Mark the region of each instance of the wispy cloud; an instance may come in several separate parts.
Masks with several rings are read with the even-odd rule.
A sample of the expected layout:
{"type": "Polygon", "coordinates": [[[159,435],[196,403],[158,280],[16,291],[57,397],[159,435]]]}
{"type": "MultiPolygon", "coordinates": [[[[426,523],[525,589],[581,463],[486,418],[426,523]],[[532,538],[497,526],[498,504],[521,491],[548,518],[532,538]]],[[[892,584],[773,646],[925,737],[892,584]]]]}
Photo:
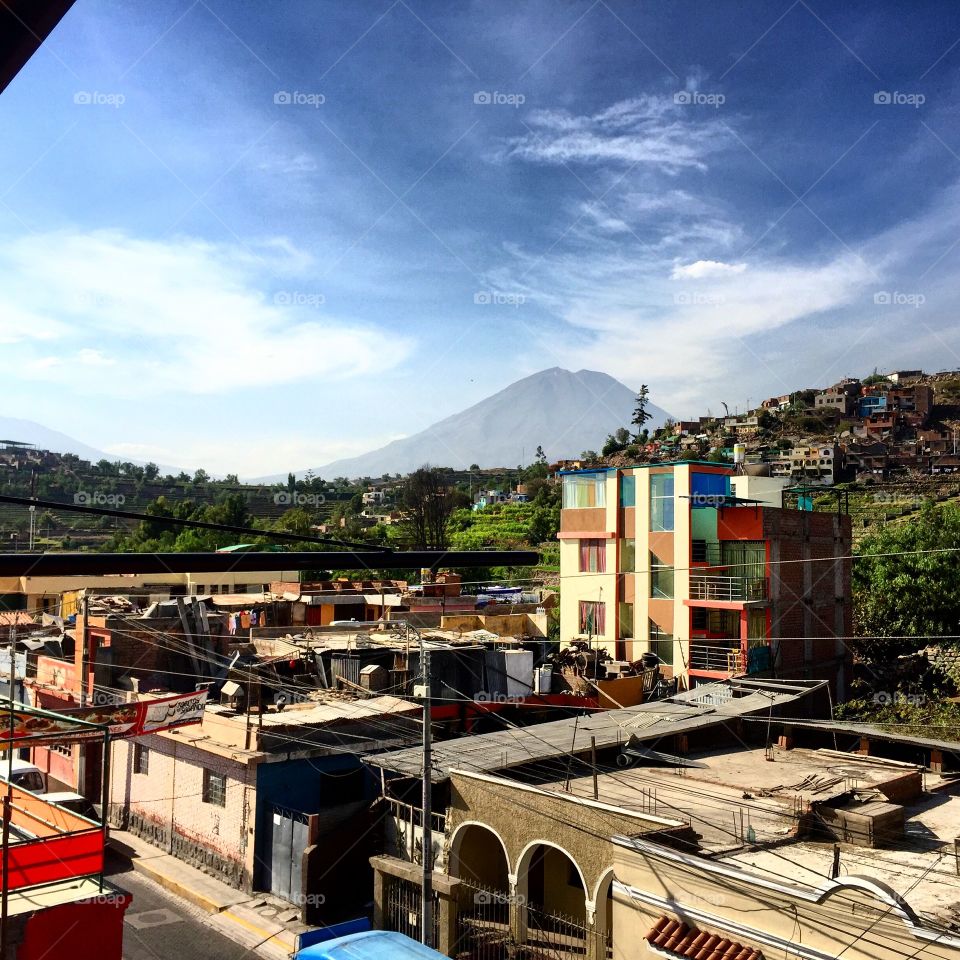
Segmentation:
{"type": "Polygon", "coordinates": [[[552,164],[570,163],[648,165],[673,175],[687,169],[706,170],[708,156],[726,146],[731,138],[728,127],[717,120],[710,110],[678,105],[671,97],[643,95],[619,102],[602,111],[589,115],[576,115],[565,111],[549,110],[534,111],[528,119],[528,132],[507,142],[499,156],[552,164]]]}
{"type": "Polygon", "coordinates": [[[402,362],[410,351],[410,339],[391,335],[389,352],[382,349],[383,335],[376,327],[337,316],[308,277],[309,258],[284,239],[271,239],[253,247],[240,248],[188,238],[166,241],[140,239],[119,231],[60,231],[0,242],[0,335],[22,378],[56,379],[66,376],[65,361],[96,369],[110,367],[109,375],[95,384],[101,394],[127,396],[164,393],[215,394],[323,377],[341,379],[372,373],[402,362]],[[78,350],[73,329],[82,329],[85,346],[78,350]]]}

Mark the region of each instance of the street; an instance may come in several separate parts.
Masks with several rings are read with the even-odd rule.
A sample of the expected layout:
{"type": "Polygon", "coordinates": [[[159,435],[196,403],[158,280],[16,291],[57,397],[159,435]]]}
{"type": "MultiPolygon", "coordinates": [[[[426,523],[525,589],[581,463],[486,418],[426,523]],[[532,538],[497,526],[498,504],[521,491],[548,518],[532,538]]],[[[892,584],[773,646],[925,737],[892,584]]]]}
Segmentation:
{"type": "Polygon", "coordinates": [[[262,938],[223,917],[211,915],[132,870],[128,861],[112,855],[108,861],[108,878],[111,884],[131,894],[134,898],[125,915],[123,960],[168,960],[175,957],[179,960],[241,960],[262,957],[276,958],[284,955],[274,947],[257,947],[262,938]]]}

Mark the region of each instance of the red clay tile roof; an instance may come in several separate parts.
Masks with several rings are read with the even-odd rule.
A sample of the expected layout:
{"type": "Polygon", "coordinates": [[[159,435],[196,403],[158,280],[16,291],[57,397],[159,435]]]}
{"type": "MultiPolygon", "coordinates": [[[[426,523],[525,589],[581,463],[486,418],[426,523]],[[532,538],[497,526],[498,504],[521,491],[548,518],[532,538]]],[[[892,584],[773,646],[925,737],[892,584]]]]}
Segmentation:
{"type": "Polygon", "coordinates": [[[24,611],[2,611],[0,614],[0,626],[8,626],[33,625],[34,621],[31,615],[24,611]]]}
{"type": "Polygon", "coordinates": [[[763,960],[763,955],[760,951],[707,932],[697,930],[679,921],[663,915],[646,935],[645,939],[653,946],[676,957],[688,960],[763,960]]]}

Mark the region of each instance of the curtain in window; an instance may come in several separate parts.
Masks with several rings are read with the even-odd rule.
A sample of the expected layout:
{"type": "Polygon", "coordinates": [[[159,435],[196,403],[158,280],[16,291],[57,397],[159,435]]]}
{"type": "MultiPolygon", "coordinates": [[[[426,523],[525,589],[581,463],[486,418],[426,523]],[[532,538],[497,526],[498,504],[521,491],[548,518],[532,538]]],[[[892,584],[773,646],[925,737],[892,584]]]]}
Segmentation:
{"type": "Polygon", "coordinates": [[[601,539],[580,539],[580,572],[602,573],[606,572],[605,562],[606,556],[605,541],[601,539]]]}
{"type": "Polygon", "coordinates": [[[605,633],[605,605],[601,603],[592,601],[579,601],[579,633],[586,634],[600,635],[605,633]]]}

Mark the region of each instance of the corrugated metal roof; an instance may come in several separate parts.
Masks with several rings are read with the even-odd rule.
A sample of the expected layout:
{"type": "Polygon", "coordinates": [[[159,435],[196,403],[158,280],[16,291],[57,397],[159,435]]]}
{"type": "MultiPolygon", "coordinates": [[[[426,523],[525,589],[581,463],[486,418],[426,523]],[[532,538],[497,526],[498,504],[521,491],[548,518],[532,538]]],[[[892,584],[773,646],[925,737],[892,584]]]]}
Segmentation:
{"type": "MultiPolygon", "coordinates": [[[[667,735],[684,733],[718,724],[733,718],[753,713],[768,713],[773,709],[794,702],[825,686],[825,681],[732,680],[697,687],[671,698],[627,708],[595,712],[585,716],[540,724],[529,728],[510,729],[437,743],[433,747],[433,780],[446,780],[453,769],[492,772],[587,750],[595,737],[597,749],[625,743],[633,736],[636,740],[658,739],[667,735]]],[[[421,748],[408,748],[366,758],[366,762],[404,776],[419,777],[423,768],[421,748]]]]}

